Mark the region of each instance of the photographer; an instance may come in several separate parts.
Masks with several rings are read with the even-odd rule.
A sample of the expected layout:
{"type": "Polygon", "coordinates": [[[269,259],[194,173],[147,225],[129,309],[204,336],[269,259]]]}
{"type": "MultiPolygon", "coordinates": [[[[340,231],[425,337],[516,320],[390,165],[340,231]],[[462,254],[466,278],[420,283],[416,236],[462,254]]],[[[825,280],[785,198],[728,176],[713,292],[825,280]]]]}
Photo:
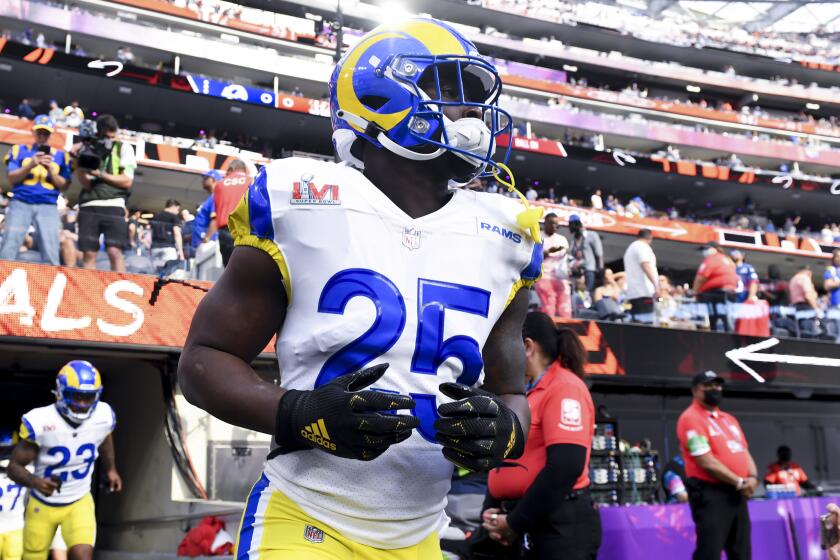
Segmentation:
{"type": "Polygon", "coordinates": [[[53,124],[47,115],[40,115],[35,118],[32,129],[34,141],[31,145],[14,145],[5,157],[8,183],[12,185],[13,198],[6,211],[5,232],[0,250],[0,259],[15,259],[31,225],[35,225],[38,238],[38,244],[43,260],[53,265],[59,265],[59,234],[61,227],[57,205],[58,194],[68,187],[71,177],[71,169],[66,154],[49,146],[48,142],[53,129],[53,124]]]}
{"type": "Polygon", "coordinates": [[[128,225],[126,219],[126,201],[130,194],[136,163],[135,153],[132,146],[116,139],[119,124],[112,115],[102,115],[94,123],[85,120],[80,126],[79,135],[83,141],[74,146],[71,153],[78,160],[76,175],[83,187],[79,199],[79,247],[83,254],[83,268],[95,269],[100,234],[104,234],[106,248],[112,271],[125,272],[123,249],[128,246],[128,225]]]}

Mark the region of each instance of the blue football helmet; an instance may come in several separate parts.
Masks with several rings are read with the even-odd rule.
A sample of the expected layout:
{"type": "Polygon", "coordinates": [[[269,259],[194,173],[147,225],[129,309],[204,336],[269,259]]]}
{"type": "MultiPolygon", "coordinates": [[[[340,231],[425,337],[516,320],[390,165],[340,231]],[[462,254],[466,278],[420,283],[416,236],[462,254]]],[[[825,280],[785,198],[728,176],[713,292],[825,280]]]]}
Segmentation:
{"type": "Polygon", "coordinates": [[[102,385],[100,373],[90,362],[82,360],[73,360],[62,367],[57,376],[54,394],[56,398],[56,406],[61,415],[75,423],[82,423],[92,415],[100,399],[102,391],[102,385]]]}
{"type": "MultiPolygon", "coordinates": [[[[497,136],[511,133],[511,116],[497,106],[502,84],[495,66],[480,56],[474,44],[445,23],[429,18],[413,18],[401,23],[382,25],[369,32],[345,53],[334,69],[330,82],[330,103],[334,145],[339,158],[362,168],[358,152],[353,153],[354,143],[360,139],[409,159],[425,162],[449,152],[464,161],[467,169],[461,176],[453,179],[456,184],[465,184],[477,176],[490,176],[499,169],[494,157],[497,136]],[[443,113],[446,107],[460,108],[467,116],[453,121],[443,113]]],[[[508,145],[500,162],[506,163],[511,149],[508,145]]]]}
{"type": "Polygon", "coordinates": [[[5,469],[8,465],[8,460],[18,439],[17,434],[6,428],[0,428],[0,470],[5,469]]]}

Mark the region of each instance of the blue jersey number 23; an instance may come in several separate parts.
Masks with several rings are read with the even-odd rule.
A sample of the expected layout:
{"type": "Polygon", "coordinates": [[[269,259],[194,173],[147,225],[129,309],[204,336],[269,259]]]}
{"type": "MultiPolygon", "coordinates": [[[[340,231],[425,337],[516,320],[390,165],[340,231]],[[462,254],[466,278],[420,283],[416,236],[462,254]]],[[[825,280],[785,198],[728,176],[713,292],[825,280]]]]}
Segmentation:
{"type": "MultiPolygon", "coordinates": [[[[407,313],[404,298],[394,283],[382,274],[366,269],[347,269],[336,274],[327,282],[320,296],[318,312],[342,315],[348,302],[355,297],[365,297],[374,304],[376,311],[374,322],[366,332],[340,349],[325,362],[318,376],[315,386],[320,386],[344,374],[355,372],[386,352],[397,342],[405,327],[407,313]]],[[[418,321],[415,350],[411,362],[411,371],[419,374],[436,375],[437,370],[447,358],[457,358],[462,364],[462,372],[457,382],[472,386],[478,379],[483,366],[480,347],[475,339],[462,335],[443,339],[445,310],[450,309],[484,317],[488,316],[490,293],[479,288],[439,281],[418,279],[417,313],[418,321]]],[[[429,441],[436,441],[433,426],[437,414],[434,395],[411,393],[417,404],[412,412],[420,419],[420,434],[429,441]]]]}

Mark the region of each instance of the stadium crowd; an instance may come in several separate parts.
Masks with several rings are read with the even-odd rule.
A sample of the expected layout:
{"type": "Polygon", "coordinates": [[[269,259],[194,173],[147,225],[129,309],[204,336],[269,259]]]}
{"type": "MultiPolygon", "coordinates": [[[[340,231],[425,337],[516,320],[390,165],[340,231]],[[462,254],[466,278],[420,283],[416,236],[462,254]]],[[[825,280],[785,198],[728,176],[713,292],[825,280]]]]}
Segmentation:
{"type": "Polygon", "coordinates": [[[488,8],[515,13],[538,19],[568,24],[586,23],[615,29],[626,34],[651,41],[678,46],[705,47],[714,47],[786,60],[805,58],[823,63],[834,64],[840,62],[840,51],[830,32],[817,34],[813,33],[777,32],[766,28],[753,32],[747,31],[742,26],[719,24],[715,25],[677,10],[665,10],[659,18],[653,17],[641,10],[625,5],[609,5],[596,2],[573,3],[548,0],[465,0],[469,3],[481,5],[488,8]]]}

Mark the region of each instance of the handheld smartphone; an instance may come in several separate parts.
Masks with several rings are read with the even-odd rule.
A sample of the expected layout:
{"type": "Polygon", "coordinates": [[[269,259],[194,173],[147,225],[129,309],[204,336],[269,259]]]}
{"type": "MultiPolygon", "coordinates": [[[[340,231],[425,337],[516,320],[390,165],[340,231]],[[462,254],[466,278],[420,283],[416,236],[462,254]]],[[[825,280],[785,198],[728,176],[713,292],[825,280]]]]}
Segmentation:
{"type": "Polygon", "coordinates": [[[840,532],[838,532],[836,513],[830,513],[820,516],[820,523],[821,545],[822,549],[826,550],[840,543],[840,532]]]}
{"type": "Polygon", "coordinates": [[[51,152],[51,148],[49,145],[41,144],[43,145],[39,145],[37,151],[41,153],[48,154],[52,153],[51,152]]]}

